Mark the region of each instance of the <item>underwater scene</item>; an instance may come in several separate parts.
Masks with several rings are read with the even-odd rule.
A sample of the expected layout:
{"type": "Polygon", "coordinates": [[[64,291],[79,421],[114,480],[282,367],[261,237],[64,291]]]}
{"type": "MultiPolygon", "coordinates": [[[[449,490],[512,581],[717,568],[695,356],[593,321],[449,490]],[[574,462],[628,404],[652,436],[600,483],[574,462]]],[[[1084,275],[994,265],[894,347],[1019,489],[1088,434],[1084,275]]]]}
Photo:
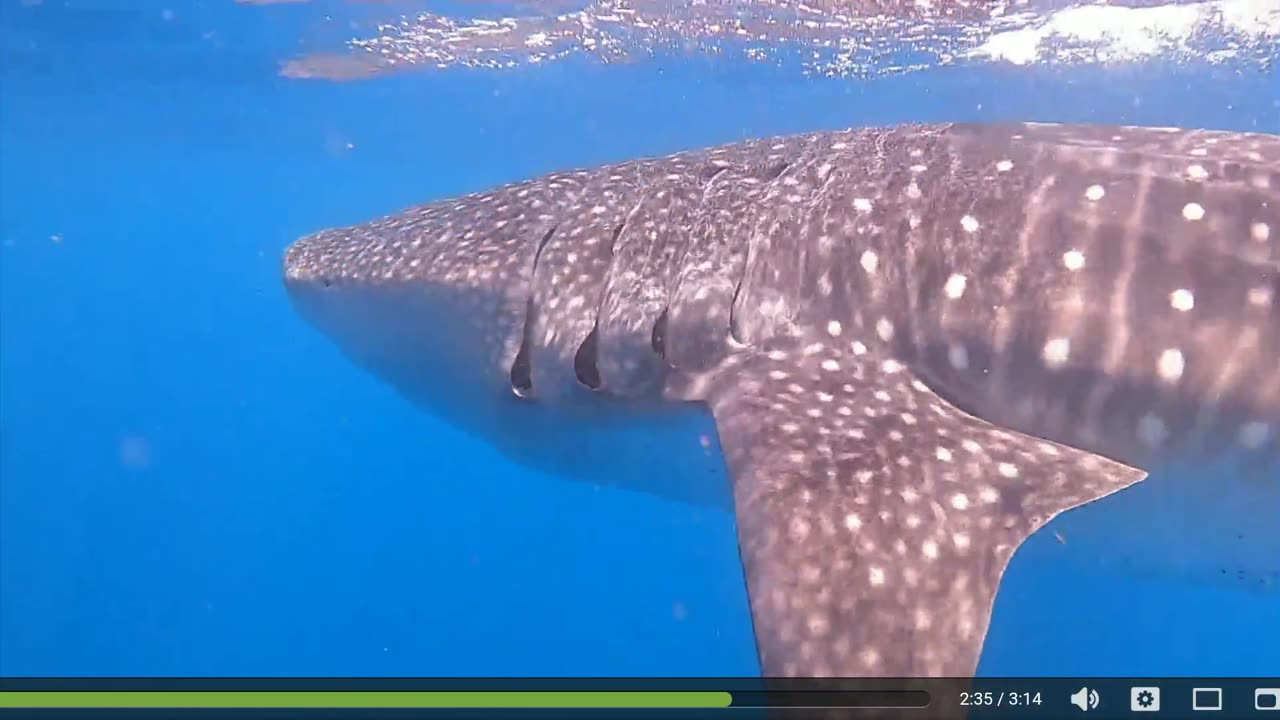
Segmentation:
{"type": "Polygon", "coordinates": [[[1280,144],[1280,1],[1045,0],[0,0],[0,677],[250,677],[1267,676],[1280,670],[1280,144]]]}

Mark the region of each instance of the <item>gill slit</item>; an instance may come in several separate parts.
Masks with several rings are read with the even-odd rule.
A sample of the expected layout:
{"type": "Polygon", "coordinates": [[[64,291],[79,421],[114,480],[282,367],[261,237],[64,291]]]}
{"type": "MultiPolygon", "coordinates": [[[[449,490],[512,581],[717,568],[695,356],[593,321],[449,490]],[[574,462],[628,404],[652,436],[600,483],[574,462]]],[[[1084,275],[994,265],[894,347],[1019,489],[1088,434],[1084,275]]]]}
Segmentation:
{"type": "Polygon", "coordinates": [[[536,309],[535,302],[537,270],[543,251],[558,229],[558,225],[553,225],[542,237],[536,250],[530,277],[530,286],[526,303],[524,323],[520,345],[509,372],[512,392],[521,399],[531,399],[533,392],[532,371],[530,355],[531,333],[536,320],[536,309]]]}

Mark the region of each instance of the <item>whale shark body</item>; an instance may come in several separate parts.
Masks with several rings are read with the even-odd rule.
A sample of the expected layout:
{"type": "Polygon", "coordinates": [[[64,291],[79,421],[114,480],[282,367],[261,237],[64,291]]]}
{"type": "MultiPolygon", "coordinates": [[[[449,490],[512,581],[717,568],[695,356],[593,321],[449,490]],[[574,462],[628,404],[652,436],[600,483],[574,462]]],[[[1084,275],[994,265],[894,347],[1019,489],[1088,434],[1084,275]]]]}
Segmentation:
{"type": "Polygon", "coordinates": [[[529,464],[560,468],[600,481],[666,454],[655,444],[629,454],[598,450],[641,426],[660,428],[678,408],[709,407],[727,468],[761,667],[770,676],[966,676],[976,669],[1002,573],[1020,544],[1056,515],[1154,476],[1193,476],[1205,517],[1185,535],[1225,533],[1248,544],[1275,541],[1280,510],[1280,136],[1196,130],[1032,124],[948,124],[855,129],[759,140],[570,172],[424,205],[366,224],[312,234],[287,250],[284,273],[294,305],[355,359],[427,408],[529,464]],[[1229,516],[1216,499],[1235,498],[1229,516]]]}

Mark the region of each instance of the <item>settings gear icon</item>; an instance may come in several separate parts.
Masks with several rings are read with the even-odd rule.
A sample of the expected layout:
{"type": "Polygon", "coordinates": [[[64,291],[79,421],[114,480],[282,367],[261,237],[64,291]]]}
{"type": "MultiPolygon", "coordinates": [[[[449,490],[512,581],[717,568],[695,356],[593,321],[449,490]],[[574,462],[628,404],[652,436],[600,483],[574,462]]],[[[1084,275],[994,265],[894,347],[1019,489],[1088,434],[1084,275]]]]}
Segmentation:
{"type": "Polygon", "coordinates": [[[1160,689],[1157,687],[1133,687],[1131,690],[1131,711],[1139,711],[1155,712],[1160,710],[1160,689]]]}

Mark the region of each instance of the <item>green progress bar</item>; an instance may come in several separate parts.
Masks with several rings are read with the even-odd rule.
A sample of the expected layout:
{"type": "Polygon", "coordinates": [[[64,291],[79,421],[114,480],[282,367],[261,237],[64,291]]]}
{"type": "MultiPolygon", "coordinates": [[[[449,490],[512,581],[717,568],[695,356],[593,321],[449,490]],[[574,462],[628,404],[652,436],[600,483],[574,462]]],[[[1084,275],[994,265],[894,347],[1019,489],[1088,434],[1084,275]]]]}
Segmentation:
{"type": "Polygon", "coordinates": [[[0,708],[194,708],[541,708],[722,708],[731,705],[729,692],[340,692],[126,692],[98,692],[0,692],[0,708]]]}

